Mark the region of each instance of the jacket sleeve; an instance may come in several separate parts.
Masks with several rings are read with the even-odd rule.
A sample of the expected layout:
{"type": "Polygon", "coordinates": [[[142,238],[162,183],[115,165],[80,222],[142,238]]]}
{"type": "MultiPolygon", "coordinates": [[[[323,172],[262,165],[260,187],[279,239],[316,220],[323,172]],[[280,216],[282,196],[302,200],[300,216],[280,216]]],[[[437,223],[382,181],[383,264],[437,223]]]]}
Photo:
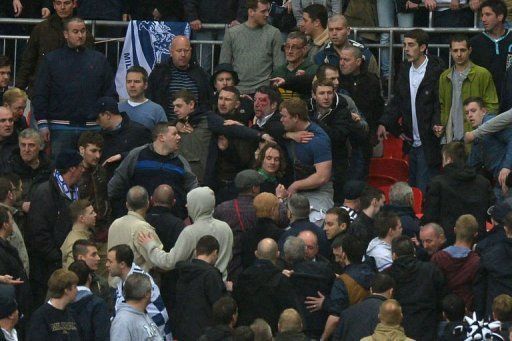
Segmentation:
{"type": "Polygon", "coordinates": [[[386,127],[386,129],[391,131],[398,136],[400,133],[401,129],[398,123],[398,121],[402,114],[400,107],[401,107],[400,103],[404,100],[401,95],[399,89],[399,85],[396,83],[395,88],[394,95],[388,105],[386,109],[382,115],[379,120],[379,124],[380,124],[386,127]]]}
{"type": "Polygon", "coordinates": [[[133,174],[134,169],[136,164],[140,149],[136,150],[132,150],[124,159],[115,171],[114,175],[108,184],[108,195],[110,199],[117,200],[122,200],[126,194],[129,188],[130,184],[130,179],[133,174]]]}
{"type": "Polygon", "coordinates": [[[292,0],[292,11],[298,26],[302,21],[303,15],[303,11],[302,7],[301,0],[292,0]]]}
{"type": "Polygon", "coordinates": [[[512,169],[512,128],[508,128],[508,129],[503,130],[497,134],[498,139],[503,143],[506,145],[504,159],[499,167],[504,168],[512,169]]]}
{"type": "Polygon", "coordinates": [[[196,20],[201,20],[198,15],[198,10],[197,12],[198,5],[198,1],[196,0],[182,0],[183,5],[185,13],[185,19],[189,22],[196,20]]]}
{"type": "Polygon", "coordinates": [[[215,271],[208,271],[205,281],[206,297],[211,306],[219,299],[222,297],[226,290],[225,286],[220,273],[214,273],[219,270],[215,269],[215,271]]]}
{"type": "Polygon", "coordinates": [[[497,93],[495,85],[491,74],[487,70],[485,73],[486,76],[485,79],[482,79],[483,84],[482,85],[483,89],[481,89],[482,97],[484,101],[484,104],[489,113],[499,114],[499,105],[497,93]]]}
{"type": "Polygon", "coordinates": [[[476,129],[472,131],[475,138],[481,138],[486,135],[498,132],[504,129],[509,126],[512,122],[512,109],[511,109],[498,115],[490,120],[487,121],[481,125],[476,129]]]}
{"type": "Polygon", "coordinates": [[[108,312],[108,308],[106,302],[102,299],[97,301],[99,302],[94,306],[92,317],[93,315],[92,322],[92,329],[94,332],[94,339],[98,341],[108,341],[110,336],[110,317],[108,312]]]}
{"type": "Polygon", "coordinates": [[[50,340],[50,335],[49,337],[50,332],[47,328],[47,325],[44,320],[44,316],[39,313],[35,313],[31,317],[27,334],[27,340],[46,341],[50,340]]]}
{"type": "Polygon", "coordinates": [[[117,317],[118,318],[114,318],[110,331],[110,339],[113,340],[131,340],[132,336],[130,332],[130,326],[131,322],[129,320],[125,319],[121,319],[117,317]]]}
{"type": "Polygon", "coordinates": [[[488,274],[486,269],[484,265],[483,265],[481,260],[480,265],[473,284],[474,302],[474,306],[476,314],[479,319],[486,317],[485,315],[486,311],[487,293],[488,274]]]}
{"type": "Polygon", "coordinates": [[[22,90],[26,89],[29,84],[29,80],[35,71],[39,54],[38,50],[39,44],[39,26],[36,26],[33,31],[27,45],[22,57],[21,64],[20,68],[16,76],[16,86],[22,90]]]}
{"type": "Polygon", "coordinates": [[[225,33],[224,39],[222,45],[219,60],[219,64],[221,63],[225,63],[232,64],[233,60],[233,53],[231,43],[232,45],[231,30],[232,29],[227,29],[225,33]]]}
{"type": "Polygon", "coordinates": [[[152,241],[144,246],[151,261],[154,265],[164,270],[171,270],[175,268],[177,262],[191,258],[194,252],[195,248],[194,238],[188,234],[187,229],[184,229],[178,238],[175,245],[168,253],[158,247],[158,242],[152,241]]]}
{"type": "Polygon", "coordinates": [[[103,77],[102,92],[102,96],[108,97],[117,98],[117,92],[116,94],[114,79],[112,69],[108,62],[106,58],[102,56],[103,60],[103,69],[102,73],[103,77]]]}
{"type": "Polygon", "coordinates": [[[331,290],[330,296],[328,301],[324,301],[324,306],[323,304],[322,309],[326,311],[331,315],[340,316],[341,312],[346,309],[349,305],[349,301],[348,292],[346,287],[344,283],[341,279],[337,279],[334,283],[331,290]],[[325,302],[328,302],[327,306],[326,306],[325,302]]]}
{"type": "Polygon", "coordinates": [[[274,70],[278,68],[281,65],[285,64],[286,61],[284,55],[283,51],[281,49],[283,42],[282,43],[281,32],[278,30],[276,30],[274,35],[273,42],[272,50],[273,64],[272,69],[274,70]]]}
{"type": "Polygon", "coordinates": [[[188,162],[184,157],[180,155],[179,157],[183,164],[184,165],[185,173],[184,178],[185,176],[184,185],[185,189],[187,193],[193,189],[197,188],[199,185],[196,175],[192,172],[191,168],[188,162]]]}
{"type": "Polygon", "coordinates": [[[234,125],[224,126],[224,119],[218,115],[214,113],[209,113],[207,117],[208,121],[208,126],[211,131],[216,134],[220,135],[224,135],[227,137],[243,139],[249,139],[259,141],[261,137],[262,133],[253,129],[243,126],[238,125],[234,125]]]}
{"type": "Polygon", "coordinates": [[[428,190],[426,194],[425,203],[424,214],[421,220],[422,224],[425,224],[430,222],[434,222],[439,223],[440,221],[441,201],[442,203],[441,196],[441,186],[437,181],[433,181],[430,185],[428,190]]]}
{"type": "Polygon", "coordinates": [[[50,94],[51,82],[51,78],[49,74],[49,67],[48,63],[47,58],[44,58],[37,73],[35,84],[35,90],[32,102],[34,107],[33,112],[37,122],[38,128],[48,128],[48,102],[50,94]]]}

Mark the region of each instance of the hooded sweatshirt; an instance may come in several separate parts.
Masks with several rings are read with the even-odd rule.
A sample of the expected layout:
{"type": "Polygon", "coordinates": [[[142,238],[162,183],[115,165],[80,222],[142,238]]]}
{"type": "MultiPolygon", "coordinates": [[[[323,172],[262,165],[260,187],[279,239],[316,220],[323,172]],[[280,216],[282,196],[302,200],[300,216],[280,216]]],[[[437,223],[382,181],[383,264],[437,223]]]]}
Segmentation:
{"type": "Polygon", "coordinates": [[[69,305],[69,309],[75,321],[76,321],[81,340],[86,340],[105,341],[109,340],[110,318],[107,305],[105,301],[91,292],[89,288],[81,286],[78,286],[78,291],[74,302],[69,305]]]}
{"type": "Polygon", "coordinates": [[[391,249],[391,245],[380,238],[376,237],[377,238],[372,239],[368,246],[366,251],[366,255],[375,259],[377,269],[379,272],[384,270],[390,266],[393,262],[391,249]]]}
{"type": "Polygon", "coordinates": [[[232,254],[233,240],[233,234],[228,224],[212,217],[215,206],[215,196],[213,191],[208,187],[200,187],[194,189],[187,194],[187,206],[190,218],[194,223],[188,226],[181,232],[175,245],[168,253],[158,248],[158,245],[154,240],[144,246],[146,249],[152,262],[157,266],[164,270],[171,270],[175,268],[178,261],[192,260],[197,242],[202,236],[211,235],[216,238],[220,245],[219,257],[215,265],[222,273],[224,280],[227,276],[227,267],[232,254]]]}
{"type": "Polygon", "coordinates": [[[413,341],[405,335],[404,330],[401,326],[397,325],[393,326],[386,325],[379,323],[376,328],[375,333],[360,340],[363,341],[391,341],[389,340],[398,341],[413,341]]]}
{"type": "Polygon", "coordinates": [[[432,255],[431,261],[438,266],[445,276],[447,281],[447,288],[453,293],[463,299],[469,311],[473,311],[473,284],[476,278],[480,263],[480,258],[476,253],[465,247],[450,246],[432,255]]]}
{"type": "Polygon", "coordinates": [[[114,318],[110,332],[110,340],[137,341],[144,340],[151,341],[161,341],[163,338],[156,325],[149,316],[149,315],[134,308],[130,305],[126,303],[121,303],[118,310],[115,318],[114,318]]]}

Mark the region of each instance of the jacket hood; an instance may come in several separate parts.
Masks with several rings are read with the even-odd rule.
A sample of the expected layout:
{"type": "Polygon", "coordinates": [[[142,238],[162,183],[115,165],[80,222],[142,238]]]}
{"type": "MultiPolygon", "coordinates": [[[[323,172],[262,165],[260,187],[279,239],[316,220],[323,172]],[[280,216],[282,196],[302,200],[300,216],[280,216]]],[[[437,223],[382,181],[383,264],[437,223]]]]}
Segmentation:
{"type": "Polygon", "coordinates": [[[418,271],[418,260],[413,256],[406,255],[408,256],[402,256],[394,260],[393,264],[389,270],[393,277],[402,282],[409,282],[414,280],[418,271]]]}
{"type": "Polygon", "coordinates": [[[267,287],[273,288],[278,287],[280,281],[282,277],[277,275],[281,272],[271,261],[258,259],[254,263],[254,265],[244,270],[240,276],[244,278],[244,282],[247,284],[246,291],[255,295],[262,287],[267,287]]]}
{"type": "Polygon", "coordinates": [[[374,267],[367,262],[359,264],[350,264],[345,268],[345,272],[351,277],[360,285],[366,289],[369,290],[373,280],[375,274],[374,267]]]}
{"type": "Polygon", "coordinates": [[[185,121],[188,121],[193,127],[197,126],[200,122],[208,113],[209,112],[201,109],[203,108],[197,108],[191,113],[185,121]]]}
{"type": "Polygon", "coordinates": [[[211,218],[215,207],[215,196],[213,191],[208,187],[199,187],[194,189],[187,194],[187,207],[190,218],[194,221],[196,221],[201,218],[211,218]]]}
{"type": "Polygon", "coordinates": [[[460,166],[452,164],[449,164],[444,167],[444,171],[447,176],[455,180],[463,182],[469,182],[474,180],[477,174],[475,170],[471,168],[463,166],[460,166]]]}
{"type": "Polygon", "coordinates": [[[390,204],[389,205],[385,205],[382,209],[383,211],[396,213],[399,217],[406,216],[416,217],[415,213],[413,208],[409,206],[401,206],[390,204]]]}
{"type": "Polygon", "coordinates": [[[454,273],[460,270],[466,266],[469,262],[476,264],[478,257],[475,253],[468,249],[463,249],[451,246],[446,248],[441,251],[436,253],[433,257],[436,257],[436,261],[441,263],[448,273],[454,273]]]}
{"type": "Polygon", "coordinates": [[[375,251],[376,248],[385,248],[390,250],[391,248],[391,246],[387,243],[380,239],[381,238],[375,237],[377,238],[372,239],[369,244],[367,248],[366,253],[368,254],[374,251],[375,251]]]}
{"type": "MultiPolygon", "coordinates": [[[[316,111],[316,100],[312,97],[311,97],[308,103],[308,109],[310,113],[310,116],[314,115],[316,111]]],[[[337,108],[337,107],[340,103],[340,96],[335,90],[334,95],[333,103],[331,105],[331,111],[337,108]]],[[[328,114],[324,115],[327,116],[328,114]]]]}
{"type": "Polygon", "coordinates": [[[78,292],[74,302],[70,304],[70,308],[74,310],[75,311],[79,312],[83,310],[93,298],[93,294],[91,292],[84,290],[83,290],[78,291],[78,292]]]}
{"type": "Polygon", "coordinates": [[[189,283],[198,278],[202,274],[206,271],[211,270],[213,267],[204,261],[198,259],[194,259],[190,261],[183,261],[177,263],[176,268],[179,272],[179,277],[180,281],[185,281],[183,282],[189,283]]]}
{"type": "Polygon", "coordinates": [[[116,315],[119,315],[120,312],[123,311],[127,312],[131,314],[140,316],[144,316],[144,313],[134,308],[128,304],[124,302],[123,302],[121,303],[120,303],[116,312],[116,315]]]}

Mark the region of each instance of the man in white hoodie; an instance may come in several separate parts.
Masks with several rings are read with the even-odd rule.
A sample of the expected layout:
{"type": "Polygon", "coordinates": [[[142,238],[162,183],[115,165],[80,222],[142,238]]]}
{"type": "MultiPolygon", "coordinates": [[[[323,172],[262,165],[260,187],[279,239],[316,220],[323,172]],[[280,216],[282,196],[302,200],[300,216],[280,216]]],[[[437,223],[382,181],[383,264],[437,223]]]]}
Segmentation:
{"type": "Polygon", "coordinates": [[[187,194],[187,207],[190,218],[194,223],[186,227],[179,236],[174,246],[168,253],[159,248],[158,244],[150,234],[143,232],[139,233],[139,242],[145,249],[152,263],[156,266],[164,270],[171,270],[175,268],[177,262],[193,259],[195,248],[199,239],[206,235],[211,235],[216,238],[220,245],[218,261],[214,265],[222,272],[224,281],[227,277],[227,266],[232,255],[233,241],[233,234],[231,229],[227,223],[213,218],[213,213],[215,206],[215,193],[208,187],[200,187],[192,190],[187,194]]]}
{"type": "Polygon", "coordinates": [[[120,304],[110,330],[110,340],[137,341],[142,340],[155,341],[161,341],[163,338],[157,326],[145,311],[151,301],[152,285],[150,279],[147,275],[140,273],[132,273],[126,280],[124,284],[124,290],[125,302],[120,304]]]}
{"type": "Polygon", "coordinates": [[[402,234],[402,227],[400,218],[396,213],[381,211],[376,215],[374,225],[377,233],[377,237],[371,240],[366,251],[366,256],[375,258],[377,270],[380,272],[393,264],[391,246],[391,242],[402,234]]]}

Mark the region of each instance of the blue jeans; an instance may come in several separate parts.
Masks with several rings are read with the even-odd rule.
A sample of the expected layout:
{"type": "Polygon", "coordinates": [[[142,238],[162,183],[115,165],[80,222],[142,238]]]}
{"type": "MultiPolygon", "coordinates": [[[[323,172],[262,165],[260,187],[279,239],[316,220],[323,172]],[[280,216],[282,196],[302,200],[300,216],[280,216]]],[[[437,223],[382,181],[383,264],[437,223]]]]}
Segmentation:
{"type": "MultiPolygon", "coordinates": [[[[396,10],[394,0],[377,0],[377,10],[379,27],[395,27],[395,16],[399,27],[414,27],[414,17],[413,13],[395,13],[396,10]]],[[[380,69],[383,78],[388,78],[390,69],[389,48],[381,48],[380,53],[380,69]]],[[[380,38],[380,45],[389,45],[390,41],[389,33],[381,33],[380,38]]]]}
{"type": "MultiPolygon", "coordinates": [[[[212,73],[212,65],[216,65],[215,61],[212,62],[213,53],[213,49],[211,44],[203,44],[199,45],[194,45],[195,55],[199,62],[201,67],[208,73],[212,73]]],[[[223,30],[215,30],[201,29],[200,31],[194,32],[194,39],[199,40],[216,40],[221,41],[223,40],[225,31],[223,30]]],[[[215,50],[220,51],[221,45],[215,45],[215,50]]]]}
{"type": "Polygon", "coordinates": [[[426,193],[426,190],[431,179],[439,173],[439,169],[436,167],[429,167],[426,158],[423,147],[422,146],[418,147],[412,147],[409,153],[409,184],[410,186],[419,188],[423,193],[426,193]]]}

